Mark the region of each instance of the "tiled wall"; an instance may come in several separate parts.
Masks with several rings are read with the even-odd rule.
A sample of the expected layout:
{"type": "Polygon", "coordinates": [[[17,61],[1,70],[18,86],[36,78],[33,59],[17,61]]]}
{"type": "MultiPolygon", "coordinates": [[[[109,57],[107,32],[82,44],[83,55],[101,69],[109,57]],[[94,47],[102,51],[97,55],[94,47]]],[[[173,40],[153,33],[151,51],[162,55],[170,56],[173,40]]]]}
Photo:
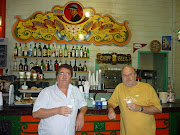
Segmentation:
{"type": "MultiPolygon", "coordinates": [[[[103,15],[108,14],[112,16],[117,22],[121,23],[125,20],[129,21],[128,25],[131,31],[132,35],[130,42],[123,46],[109,45],[96,46],[95,44],[88,45],[90,50],[90,58],[88,66],[90,71],[94,73],[96,54],[99,53],[109,53],[113,52],[120,53],[125,53],[123,54],[132,53],[132,64],[136,69],[138,66],[138,51],[133,54],[133,43],[144,43],[148,45],[138,50],[142,51],[150,51],[149,45],[152,40],[157,40],[161,41],[162,36],[172,36],[172,29],[174,20],[173,15],[173,0],[113,0],[76,0],[79,2],[85,7],[93,7],[97,13],[103,15]]],[[[55,0],[51,1],[47,0],[33,0],[29,1],[19,0],[7,0],[6,15],[6,36],[9,40],[8,49],[8,56],[9,54],[8,63],[8,68],[12,67],[12,63],[13,59],[11,56],[13,55],[13,48],[16,41],[12,35],[12,27],[16,20],[14,17],[18,15],[23,19],[27,19],[30,16],[37,11],[43,11],[41,12],[51,11],[51,9],[54,5],[58,5],[63,6],[70,1],[66,0],[55,0]]],[[[169,52],[169,70],[168,72],[169,76],[172,76],[172,52],[169,52]]]]}

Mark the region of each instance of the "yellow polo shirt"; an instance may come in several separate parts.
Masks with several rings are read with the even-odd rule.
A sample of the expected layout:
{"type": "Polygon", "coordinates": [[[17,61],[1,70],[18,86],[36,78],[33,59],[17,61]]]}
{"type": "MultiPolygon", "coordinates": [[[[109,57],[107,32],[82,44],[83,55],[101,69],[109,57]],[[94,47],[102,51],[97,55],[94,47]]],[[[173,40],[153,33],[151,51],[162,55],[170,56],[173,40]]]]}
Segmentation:
{"type": "Polygon", "coordinates": [[[131,88],[127,87],[122,83],[117,86],[114,91],[112,95],[108,101],[109,104],[112,104],[120,107],[121,114],[120,127],[120,134],[123,135],[155,135],[156,133],[156,127],[154,115],[147,114],[140,112],[134,112],[129,110],[126,106],[128,104],[125,102],[130,100],[134,103],[141,106],[149,106],[153,105],[157,107],[160,111],[162,111],[162,107],[160,103],[160,101],[153,87],[150,85],[146,83],[140,82],[138,82],[136,86],[131,88]]]}

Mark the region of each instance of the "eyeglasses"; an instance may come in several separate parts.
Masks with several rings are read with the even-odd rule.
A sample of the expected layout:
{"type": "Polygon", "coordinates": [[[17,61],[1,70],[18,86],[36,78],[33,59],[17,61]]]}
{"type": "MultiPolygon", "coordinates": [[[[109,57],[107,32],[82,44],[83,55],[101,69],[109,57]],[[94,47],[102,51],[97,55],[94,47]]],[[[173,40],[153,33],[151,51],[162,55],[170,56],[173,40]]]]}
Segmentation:
{"type": "Polygon", "coordinates": [[[61,72],[57,75],[63,76],[67,76],[70,77],[71,75],[71,73],[67,73],[61,72]]]}

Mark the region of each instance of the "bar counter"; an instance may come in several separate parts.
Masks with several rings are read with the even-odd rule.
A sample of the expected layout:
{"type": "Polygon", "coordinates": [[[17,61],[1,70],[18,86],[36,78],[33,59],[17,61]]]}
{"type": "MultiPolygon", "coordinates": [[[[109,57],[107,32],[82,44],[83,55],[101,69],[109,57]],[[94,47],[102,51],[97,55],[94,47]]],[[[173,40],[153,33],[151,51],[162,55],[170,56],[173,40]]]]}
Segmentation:
{"type": "MultiPolygon", "coordinates": [[[[4,105],[4,106],[3,110],[0,110],[0,126],[4,124],[4,125],[8,126],[2,131],[0,131],[0,134],[7,135],[5,134],[18,135],[27,135],[29,134],[38,135],[37,132],[38,127],[39,119],[36,119],[32,118],[32,106],[12,106],[4,105]]],[[[76,132],[76,135],[80,135],[85,134],[90,135],[99,134],[97,135],[101,134],[110,135],[108,134],[119,135],[120,133],[120,109],[117,107],[115,110],[117,115],[116,120],[110,120],[109,121],[107,113],[108,114],[107,106],[96,106],[92,107],[89,107],[87,112],[85,116],[85,124],[81,131],[76,132]]],[[[180,127],[180,100],[176,100],[176,101],[177,102],[173,103],[162,104],[163,109],[163,113],[159,114],[155,114],[156,124],[156,135],[175,135],[180,134],[180,130],[177,128],[180,127]]]]}

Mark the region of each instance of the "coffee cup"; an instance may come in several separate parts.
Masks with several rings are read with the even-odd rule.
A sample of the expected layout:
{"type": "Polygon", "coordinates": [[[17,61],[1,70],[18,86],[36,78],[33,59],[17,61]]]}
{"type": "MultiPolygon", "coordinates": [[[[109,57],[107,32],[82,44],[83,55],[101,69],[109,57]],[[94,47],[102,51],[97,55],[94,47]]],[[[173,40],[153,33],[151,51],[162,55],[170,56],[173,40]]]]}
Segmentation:
{"type": "Polygon", "coordinates": [[[30,79],[31,75],[31,72],[26,72],[26,78],[29,79],[30,79]]]}
{"type": "Polygon", "coordinates": [[[163,103],[167,103],[168,97],[168,92],[159,92],[159,98],[162,102],[163,103]]]}
{"type": "Polygon", "coordinates": [[[24,78],[24,72],[19,72],[19,78],[24,78]]]}
{"type": "Polygon", "coordinates": [[[43,74],[39,74],[38,77],[39,79],[43,79],[43,74]]]}
{"type": "Polygon", "coordinates": [[[37,73],[33,73],[33,79],[36,79],[37,77],[37,73]]]}

